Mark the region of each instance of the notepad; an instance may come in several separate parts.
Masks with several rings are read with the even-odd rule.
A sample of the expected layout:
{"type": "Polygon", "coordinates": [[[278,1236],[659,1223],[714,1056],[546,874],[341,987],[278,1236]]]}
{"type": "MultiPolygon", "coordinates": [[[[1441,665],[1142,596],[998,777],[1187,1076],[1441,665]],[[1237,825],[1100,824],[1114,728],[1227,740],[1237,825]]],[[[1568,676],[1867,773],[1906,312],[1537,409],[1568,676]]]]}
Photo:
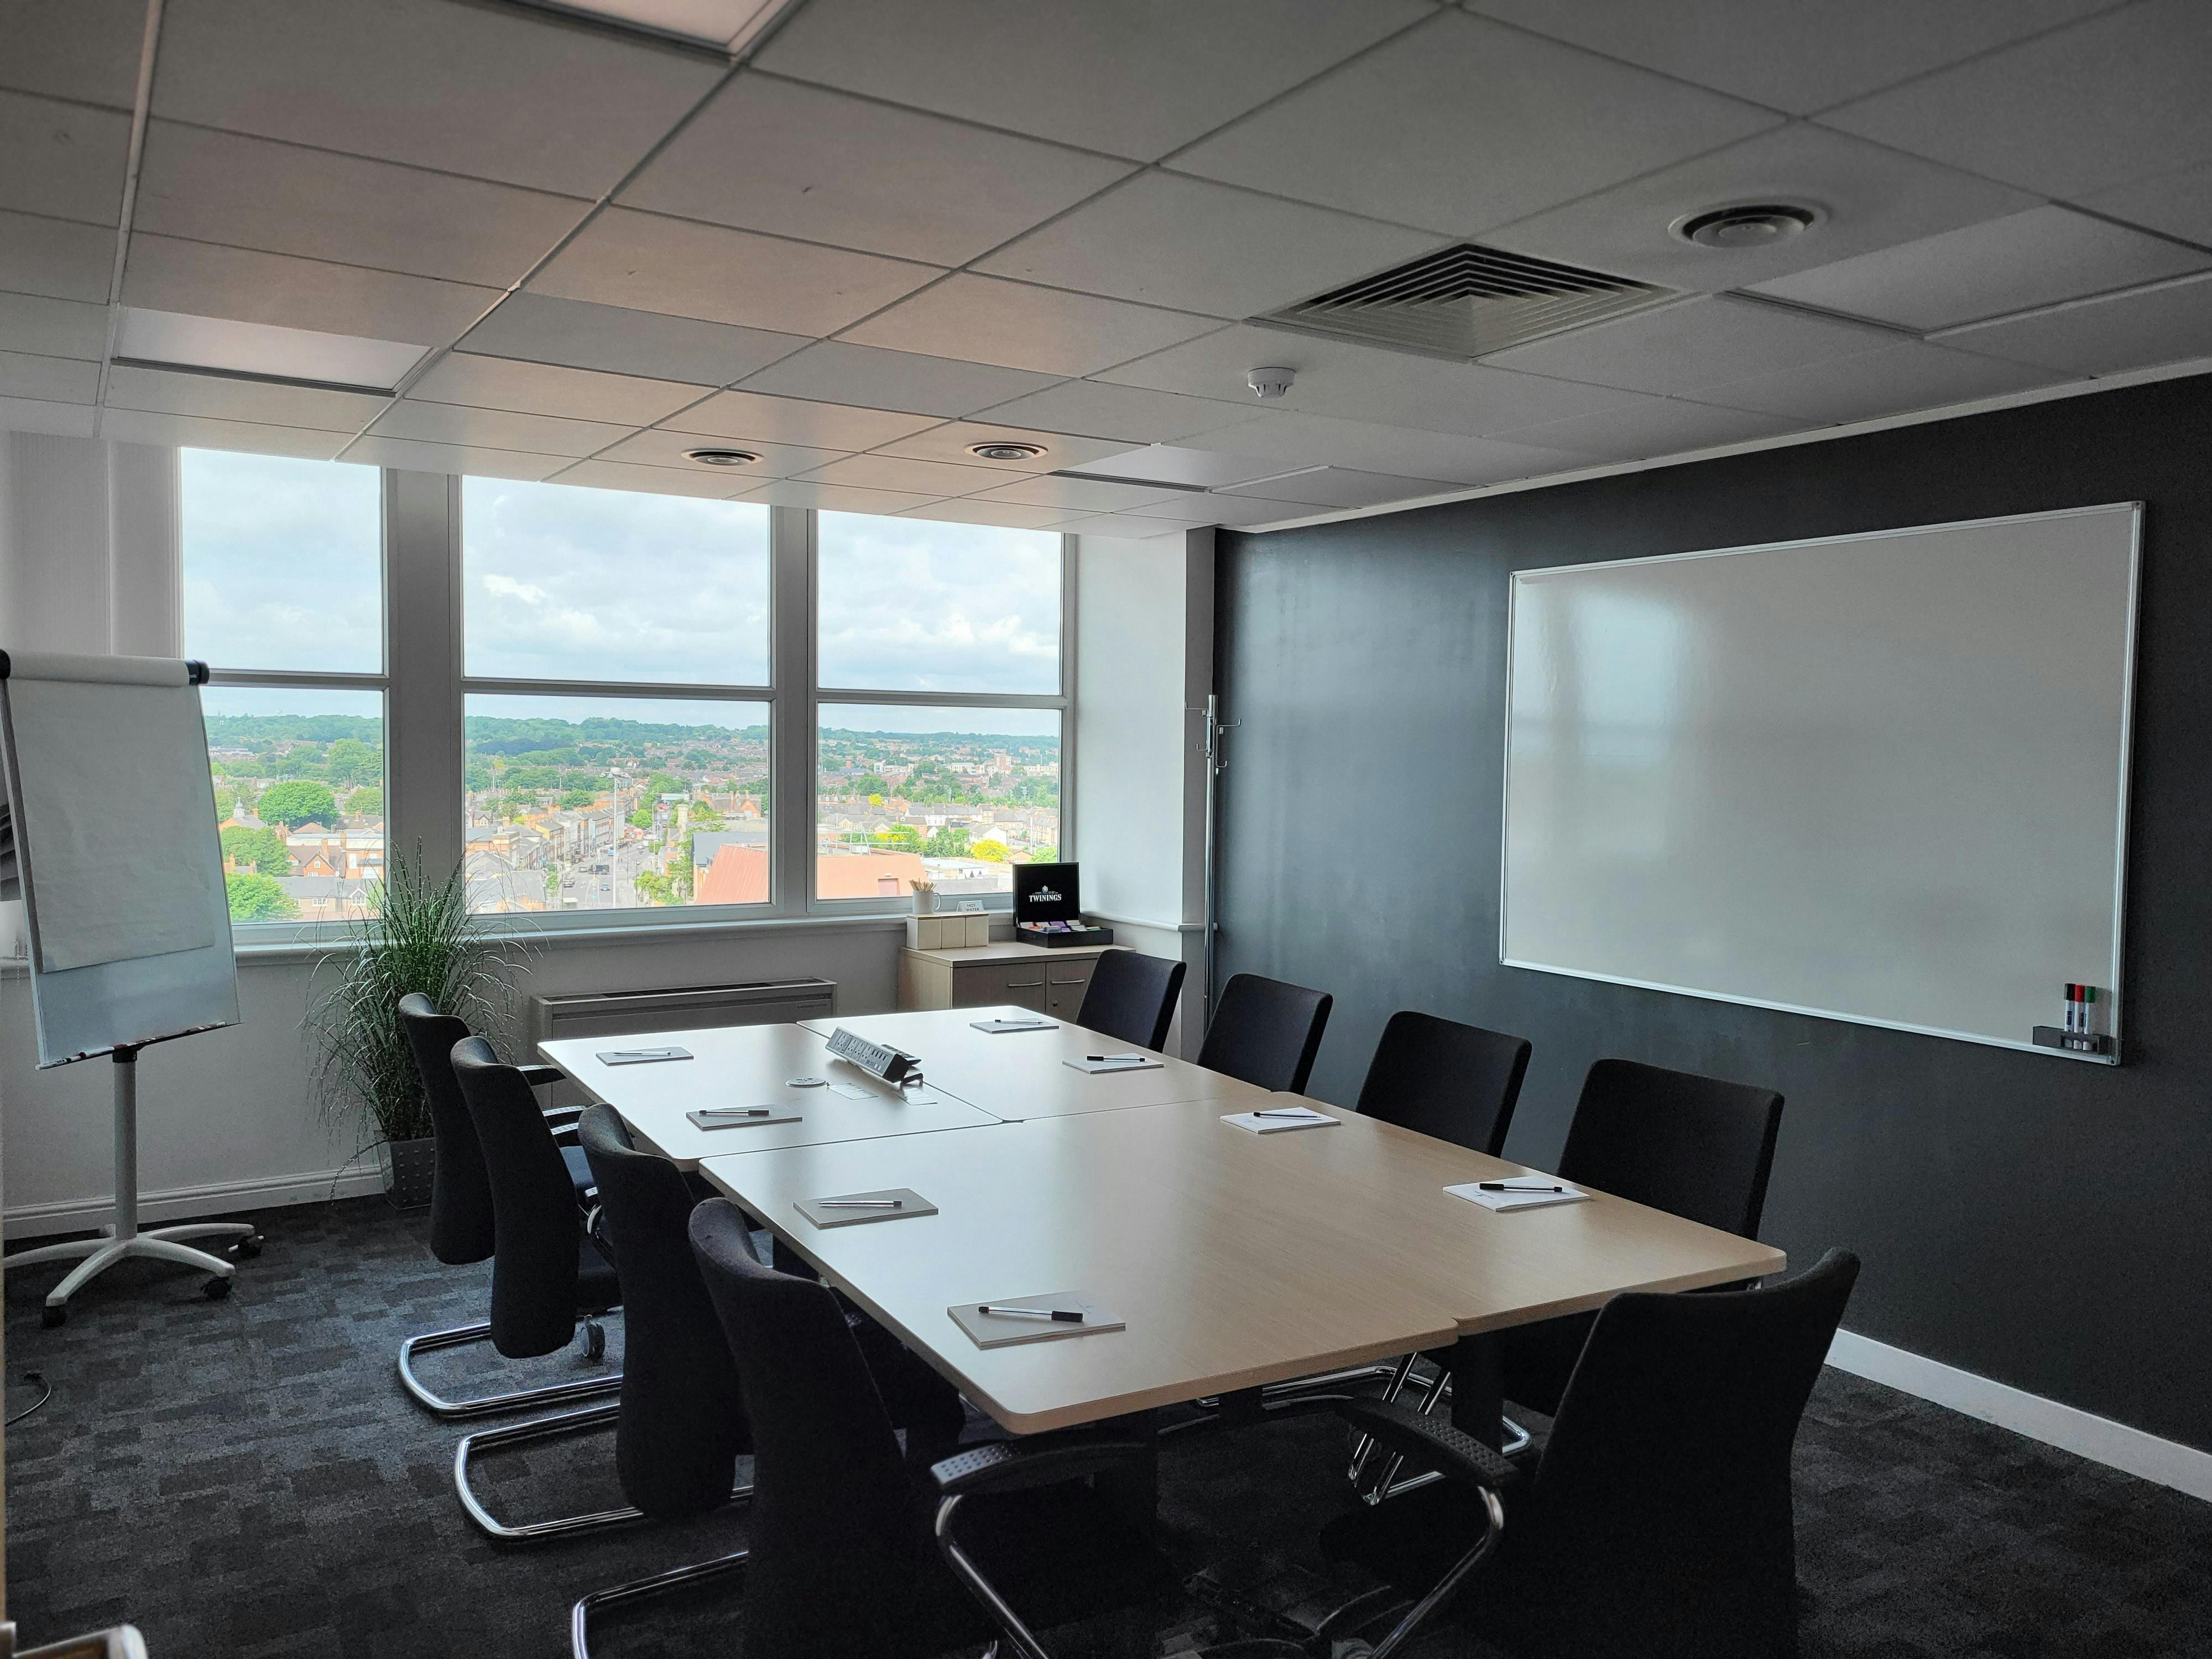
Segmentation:
{"type": "Polygon", "coordinates": [[[1088,1291],[1069,1291],[1040,1295],[990,1298],[987,1303],[956,1304],[946,1310],[978,1347],[990,1348],[1091,1335],[1126,1329],[1125,1322],[1088,1291]],[[980,1311],[982,1306],[1075,1310],[1084,1313],[1084,1323],[1079,1324],[985,1315],[980,1311]]]}
{"type": "Polygon", "coordinates": [[[611,1066],[689,1060],[693,1057],[690,1051],[681,1047],[659,1047],[598,1052],[595,1056],[602,1064],[611,1066]]]}
{"type": "Polygon", "coordinates": [[[1162,1060],[1140,1054],[1133,1054],[1069,1058],[1063,1060],[1065,1066],[1091,1075],[1162,1068],[1162,1060]]]}
{"type": "Polygon", "coordinates": [[[824,1198],[795,1200],[793,1207],[816,1226],[826,1229],[938,1214],[938,1207],[911,1188],[893,1188],[835,1194],[824,1198]]]}
{"type": "Polygon", "coordinates": [[[696,1127],[703,1131],[762,1127],[803,1121],[803,1114],[797,1111],[773,1107],[747,1107],[736,1109],[699,1109],[688,1111],[685,1117],[696,1127]]]}
{"type": "Polygon", "coordinates": [[[1566,1183],[1535,1176],[1505,1176],[1499,1179],[1514,1182],[1545,1180],[1545,1184],[1565,1187],[1565,1192],[1528,1192],[1520,1193],[1480,1190],[1478,1183],[1470,1182],[1444,1187],[1445,1193],[1474,1202],[1493,1211],[1504,1212],[1553,1206],[1586,1200],[1589,1195],[1566,1183]]]}
{"type": "Polygon", "coordinates": [[[1333,1115],[1305,1108],[1268,1108],[1257,1111],[1225,1115],[1221,1121],[1251,1133],[1265,1134],[1337,1126],[1339,1120],[1333,1115]]]}
{"type": "Polygon", "coordinates": [[[1060,1029],[1055,1022],[1041,1019],[992,1019],[970,1022],[972,1028],[988,1034],[1006,1034],[1017,1032],[1048,1030],[1060,1029]]]}

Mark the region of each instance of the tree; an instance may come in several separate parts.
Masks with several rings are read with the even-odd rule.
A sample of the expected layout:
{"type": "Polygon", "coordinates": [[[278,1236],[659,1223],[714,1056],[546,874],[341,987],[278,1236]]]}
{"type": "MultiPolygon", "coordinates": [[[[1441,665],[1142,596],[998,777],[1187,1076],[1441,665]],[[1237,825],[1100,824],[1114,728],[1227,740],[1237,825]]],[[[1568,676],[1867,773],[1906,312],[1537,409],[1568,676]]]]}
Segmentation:
{"type": "Polygon", "coordinates": [[[690,787],[683,779],[664,773],[654,773],[647,780],[645,786],[645,797],[649,803],[664,795],[689,796],[690,787]]]}
{"type": "Polygon", "coordinates": [[[237,799],[235,792],[230,788],[217,787],[214,792],[216,815],[219,823],[229,819],[237,799]]]}
{"type": "Polygon", "coordinates": [[[239,872],[277,877],[291,874],[291,861],[283,838],[275,830],[233,825],[222,829],[221,835],[222,854],[239,872]]]}
{"type": "Polygon", "coordinates": [[[295,829],[309,823],[331,823],[337,815],[336,799],[331,789],[323,783],[292,779],[274,784],[259,798],[258,814],[266,823],[295,829]]]}
{"type": "Polygon", "coordinates": [[[925,856],[943,858],[962,856],[969,852],[969,831],[963,828],[946,824],[932,833],[923,848],[925,856]]]}
{"type": "Polygon", "coordinates": [[[630,815],[628,820],[630,826],[640,830],[649,830],[653,825],[653,811],[650,804],[641,805],[630,815]]]}
{"type": "Polygon", "coordinates": [[[878,839],[881,844],[892,848],[920,854],[923,851],[923,842],[919,830],[913,826],[905,824],[896,824],[890,827],[878,839]]]}
{"type": "Polygon", "coordinates": [[[380,750],[356,738],[342,738],[331,744],[325,761],[331,782],[342,785],[349,783],[363,785],[381,782],[383,767],[380,750]]]}
{"type": "Polygon", "coordinates": [[[599,797],[599,792],[587,788],[572,788],[563,793],[560,798],[559,805],[562,810],[577,810],[590,807],[599,797]]]}
{"type": "Polygon", "coordinates": [[[1030,864],[1042,864],[1057,862],[1059,859],[1057,847],[1046,846],[1033,848],[1027,856],[1024,861],[1030,864]]]}
{"type": "Polygon", "coordinates": [[[1007,861],[1008,849],[1004,842],[995,838],[987,838],[973,843],[967,850],[970,855],[988,862],[1002,863],[1007,861]]]}
{"type": "Polygon", "coordinates": [[[384,791],[380,786],[365,786],[356,789],[349,793],[344,804],[346,812],[351,816],[367,817],[380,817],[384,811],[384,791]]]}
{"type": "Polygon", "coordinates": [[[270,876],[256,873],[227,875],[226,884],[230,917],[235,921],[255,921],[283,920],[298,916],[298,903],[270,876]]]}

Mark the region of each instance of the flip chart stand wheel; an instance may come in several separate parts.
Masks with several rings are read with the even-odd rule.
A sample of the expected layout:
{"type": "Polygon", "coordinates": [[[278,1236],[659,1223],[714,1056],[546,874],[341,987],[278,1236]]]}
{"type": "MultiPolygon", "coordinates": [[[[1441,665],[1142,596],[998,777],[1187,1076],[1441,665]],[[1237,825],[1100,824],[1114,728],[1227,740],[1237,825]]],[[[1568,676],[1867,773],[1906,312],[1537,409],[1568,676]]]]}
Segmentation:
{"type": "Polygon", "coordinates": [[[228,1222],[192,1223],[140,1231],[137,1223],[137,1047],[119,1047],[112,1052],[114,1083],[115,1219],[96,1237],[35,1248],[6,1258],[10,1271],[42,1263],[74,1260],[77,1264],[46,1298],[41,1322],[49,1328],[64,1324],[70,1297],[114,1263],[130,1258],[155,1259],[201,1270],[211,1275],[202,1289],[210,1301],[227,1297],[236,1270],[234,1263],[185,1243],[185,1240],[224,1238],[236,1241],[230,1248],[241,1258],[259,1255],[264,1241],[252,1224],[228,1222]]]}

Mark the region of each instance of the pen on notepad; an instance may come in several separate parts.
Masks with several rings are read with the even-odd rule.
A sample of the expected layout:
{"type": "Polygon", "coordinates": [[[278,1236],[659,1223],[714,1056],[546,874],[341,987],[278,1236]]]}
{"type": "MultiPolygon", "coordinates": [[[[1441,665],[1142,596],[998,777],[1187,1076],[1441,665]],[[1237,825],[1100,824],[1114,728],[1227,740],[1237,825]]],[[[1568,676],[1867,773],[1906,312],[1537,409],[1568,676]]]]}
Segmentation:
{"type": "Polygon", "coordinates": [[[1478,1190],[1504,1193],[1565,1193],[1568,1188],[1559,1184],[1533,1185],[1517,1185],[1502,1182],[1481,1182],[1477,1183],[1478,1190]]]}
{"type": "Polygon", "coordinates": [[[1012,1317],[1067,1323],[1084,1323],[1085,1316],[1081,1310],[1048,1310],[978,1304],[977,1310],[979,1314],[994,1316],[1012,1317]]]}
{"type": "Polygon", "coordinates": [[[771,1115],[773,1108],[764,1107],[705,1109],[699,1113],[702,1117],[738,1119],[764,1117],[771,1115]]]}
{"type": "Polygon", "coordinates": [[[1307,1108],[1258,1109],[1250,1114],[1255,1117],[1278,1117],[1307,1119],[1319,1118],[1327,1115],[1307,1108]]]}
{"type": "Polygon", "coordinates": [[[825,1200],[817,1201],[817,1207],[826,1208],[881,1208],[896,1209],[902,1207],[902,1200],[825,1200]]]}
{"type": "Polygon", "coordinates": [[[1085,1060],[1091,1063],[1109,1063],[1120,1064],[1141,1063],[1148,1058],[1140,1053],[1104,1055],[1087,1055],[1085,1060]]]}

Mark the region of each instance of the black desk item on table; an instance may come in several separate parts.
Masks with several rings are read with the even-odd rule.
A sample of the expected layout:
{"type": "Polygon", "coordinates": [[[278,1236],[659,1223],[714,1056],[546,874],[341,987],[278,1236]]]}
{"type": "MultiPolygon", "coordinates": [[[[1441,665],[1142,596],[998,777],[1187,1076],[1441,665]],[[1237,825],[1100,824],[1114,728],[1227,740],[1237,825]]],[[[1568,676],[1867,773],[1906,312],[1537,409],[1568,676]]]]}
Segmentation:
{"type": "MultiPolygon", "coordinates": [[[[396,1011],[422,1088],[433,1128],[434,1162],[428,1239],[434,1257],[450,1266],[484,1261],[495,1253],[495,1225],[491,1188],[478,1136],[453,1070],[454,1046],[471,1036],[464,1021],[441,1012],[428,996],[413,992],[399,999],[396,1011]]],[[[422,1353],[490,1340],[493,1330],[487,1321],[405,1338],[398,1353],[399,1376],[409,1395],[434,1415],[450,1419],[522,1409],[609,1392],[619,1379],[597,1378],[460,1400],[441,1396],[416,1376],[412,1362],[422,1353]]],[[[579,1211],[592,1182],[581,1150],[565,1146],[561,1152],[579,1211]]],[[[568,1107],[543,1114],[556,1136],[572,1135],[577,1109],[568,1107]]],[[[518,1067],[534,1089],[562,1079],[559,1070],[548,1065],[518,1067]]]]}
{"type": "Polygon", "coordinates": [[[1013,910],[1017,941],[1053,949],[1111,944],[1112,930],[1085,923],[1080,919],[1079,864],[1072,862],[1013,866],[1013,910]]]}
{"type": "MultiPolygon", "coordinates": [[[[691,1219],[691,1239],[724,1325],[752,1416],[755,1483],[745,1609],[744,1659],[818,1659],[825,1654],[914,1659],[1001,1638],[1025,1659],[1043,1654],[1024,1619],[1045,1627],[1170,1592],[1175,1575],[1082,1479],[1147,1459],[1154,1449],[1146,1437],[1048,1436],[960,1450],[923,1473],[901,1459],[883,1368],[871,1369],[830,1290],[760,1265],[736,1206],[720,1201],[701,1205],[691,1219]],[[1009,1584],[1024,1607],[1018,1614],[994,1586],[1009,1584]]],[[[908,1354],[905,1366],[945,1387],[908,1354]]]]}
{"type": "Polygon", "coordinates": [[[826,1045],[831,1055],[856,1066],[880,1079],[897,1085],[921,1079],[921,1064],[918,1057],[891,1046],[872,1042],[841,1026],[834,1030],[826,1045]]]}
{"type": "Polygon", "coordinates": [[[1835,1249],[1796,1279],[1760,1289],[1695,1295],[1623,1294],[1597,1315],[1540,1459],[1528,1474],[1468,1437],[1402,1404],[1349,1401],[1337,1408],[1357,1429],[1444,1474],[1444,1483],[1334,1521],[1322,1536],[1325,1553],[1366,1565],[1424,1601],[1375,1655],[1389,1659],[1493,1547],[1498,1559],[1468,1583],[1458,1608],[1463,1622],[1516,1655],[1574,1656],[1574,1659],[1771,1659],[1796,1653],[1797,1600],[1790,1458],[1797,1427],[1856,1278],[1857,1258],[1835,1249]]]}
{"type": "Polygon", "coordinates": [[[1119,950],[1103,953],[1096,961],[1075,1024],[1142,1048],[1159,1051],[1165,1042],[1187,967],[1182,962],[1150,957],[1133,951],[1119,950]]]}
{"type": "Polygon", "coordinates": [[[1242,974],[1232,976],[1224,988],[1199,1053],[1197,1064],[1272,1091],[1304,1093],[1334,1001],[1329,994],[1258,975],[1242,974]]]}

